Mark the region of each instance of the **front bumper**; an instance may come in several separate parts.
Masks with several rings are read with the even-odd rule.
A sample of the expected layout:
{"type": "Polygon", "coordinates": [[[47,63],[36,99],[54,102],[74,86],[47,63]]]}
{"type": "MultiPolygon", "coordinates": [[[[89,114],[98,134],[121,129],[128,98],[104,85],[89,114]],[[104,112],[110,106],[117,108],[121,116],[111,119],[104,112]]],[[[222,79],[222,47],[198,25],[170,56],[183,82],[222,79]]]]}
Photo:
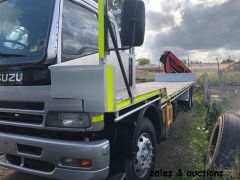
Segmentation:
{"type": "Polygon", "coordinates": [[[0,153],[2,152],[6,155],[16,157],[20,160],[19,164],[0,159],[0,166],[16,169],[18,171],[40,176],[59,179],[79,179],[83,180],[98,179],[103,179],[107,178],[109,170],[110,148],[109,141],[107,140],[88,142],[64,141],[58,140],[38,138],[33,137],[16,135],[3,133],[0,133],[0,153]],[[91,168],[78,168],[62,166],[61,161],[63,158],[90,159],[92,163],[91,168]],[[47,165],[41,169],[44,163],[49,164],[53,167],[50,171],[46,169],[47,165]],[[20,150],[19,145],[24,147],[29,146],[31,150],[27,150],[22,148],[20,150]],[[32,169],[27,166],[30,162],[35,162],[32,169]],[[38,167],[36,163],[40,162],[41,166],[38,167]],[[37,153],[33,152],[38,149],[37,153]]]}

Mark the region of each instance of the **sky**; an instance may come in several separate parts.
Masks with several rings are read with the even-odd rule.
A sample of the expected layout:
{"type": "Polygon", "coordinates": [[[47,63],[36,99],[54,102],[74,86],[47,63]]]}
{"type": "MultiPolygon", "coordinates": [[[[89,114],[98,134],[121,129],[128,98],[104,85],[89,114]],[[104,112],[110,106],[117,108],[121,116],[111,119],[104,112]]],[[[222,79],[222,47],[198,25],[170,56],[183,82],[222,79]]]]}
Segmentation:
{"type": "Polygon", "coordinates": [[[144,0],[146,5],[146,32],[144,45],[141,47],[136,49],[137,58],[143,57],[151,59],[152,63],[157,63],[162,53],[167,50],[171,51],[178,57],[183,60],[190,59],[190,61],[215,62],[217,57],[220,60],[231,58],[235,60],[240,60],[240,0],[144,0]]]}

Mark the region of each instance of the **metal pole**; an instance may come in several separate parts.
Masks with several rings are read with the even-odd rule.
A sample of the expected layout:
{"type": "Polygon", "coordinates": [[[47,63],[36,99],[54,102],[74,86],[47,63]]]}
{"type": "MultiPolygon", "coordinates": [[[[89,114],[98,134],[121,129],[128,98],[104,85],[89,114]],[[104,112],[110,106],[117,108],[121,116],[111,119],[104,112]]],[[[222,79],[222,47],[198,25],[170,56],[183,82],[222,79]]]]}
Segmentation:
{"type": "Polygon", "coordinates": [[[229,68],[231,65],[231,61],[230,63],[231,59],[231,56],[229,56],[229,68]]]}
{"type": "Polygon", "coordinates": [[[222,75],[223,71],[222,73],[223,69],[222,71],[219,71],[219,75],[220,87],[220,102],[222,105],[223,101],[223,88],[222,75]]]}
{"type": "Polygon", "coordinates": [[[131,90],[127,77],[124,66],[122,60],[120,53],[118,49],[118,45],[115,37],[113,28],[111,24],[110,18],[109,17],[107,13],[106,16],[106,21],[110,35],[114,46],[115,51],[119,64],[120,68],[124,81],[125,85],[127,89],[128,94],[130,99],[133,100],[133,98],[131,90]]]}
{"type": "Polygon", "coordinates": [[[128,113],[122,115],[114,119],[114,121],[115,123],[121,121],[121,120],[126,118],[127,117],[140,110],[154,103],[155,102],[159,101],[161,98],[162,97],[159,97],[155,99],[137,108],[133,109],[133,110],[128,112],[128,113]]]}
{"type": "Polygon", "coordinates": [[[220,81],[220,64],[218,58],[216,58],[218,65],[218,78],[220,81]]]}

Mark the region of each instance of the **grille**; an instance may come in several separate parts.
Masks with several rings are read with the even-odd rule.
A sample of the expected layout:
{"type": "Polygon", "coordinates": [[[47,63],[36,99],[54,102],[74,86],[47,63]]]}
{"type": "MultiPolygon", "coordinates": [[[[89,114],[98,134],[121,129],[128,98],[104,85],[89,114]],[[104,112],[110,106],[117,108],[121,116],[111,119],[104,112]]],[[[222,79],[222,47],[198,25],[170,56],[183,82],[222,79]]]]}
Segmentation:
{"type": "Polygon", "coordinates": [[[47,172],[52,172],[54,170],[55,166],[51,163],[43,161],[37,160],[26,158],[25,157],[24,167],[31,169],[42,171],[47,172]]]}
{"type": "Polygon", "coordinates": [[[0,122],[6,122],[19,123],[28,124],[41,125],[43,121],[43,116],[39,115],[24,114],[18,113],[12,113],[0,112],[0,122]]]}
{"type": "Polygon", "coordinates": [[[45,106],[43,102],[18,102],[4,101],[0,101],[0,108],[11,109],[15,109],[30,110],[44,110],[44,106],[45,106]]]}
{"type": "Polygon", "coordinates": [[[41,155],[43,151],[42,148],[33,146],[25,145],[21,144],[17,144],[17,151],[21,153],[33,155],[39,156],[41,155]]]}
{"type": "Polygon", "coordinates": [[[8,161],[10,163],[14,165],[19,166],[22,164],[23,164],[23,167],[30,169],[46,172],[52,172],[55,168],[55,166],[51,163],[44,161],[36,160],[28,158],[24,158],[22,157],[9,154],[6,154],[6,158],[8,161]]]}

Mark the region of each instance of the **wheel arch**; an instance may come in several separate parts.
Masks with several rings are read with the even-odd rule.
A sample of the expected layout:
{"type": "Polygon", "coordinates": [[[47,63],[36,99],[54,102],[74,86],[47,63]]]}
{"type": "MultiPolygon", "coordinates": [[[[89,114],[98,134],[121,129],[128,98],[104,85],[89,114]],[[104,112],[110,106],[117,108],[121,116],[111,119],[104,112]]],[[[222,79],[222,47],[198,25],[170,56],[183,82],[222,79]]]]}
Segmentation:
{"type": "Polygon", "coordinates": [[[110,141],[111,147],[111,160],[110,164],[111,164],[110,174],[115,174],[120,172],[126,165],[128,168],[128,159],[130,159],[134,153],[134,143],[139,126],[143,119],[143,117],[147,117],[152,123],[156,133],[156,137],[157,143],[161,143],[160,142],[162,138],[163,116],[164,114],[157,104],[152,104],[137,112],[131,115],[120,122],[114,124],[113,119],[115,118],[114,114],[107,114],[105,124],[106,125],[105,129],[105,133],[107,137],[110,141]]]}
{"type": "Polygon", "coordinates": [[[135,133],[136,133],[138,128],[140,124],[143,119],[143,117],[147,117],[152,123],[154,127],[156,135],[157,143],[160,143],[161,141],[162,132],[163,122],[162,112],[161,109],[158,108],[157,105],[153,104],[151,105],[150,105],[145,108],[140,112],[138,117],[137,122],[135,133]]]}

